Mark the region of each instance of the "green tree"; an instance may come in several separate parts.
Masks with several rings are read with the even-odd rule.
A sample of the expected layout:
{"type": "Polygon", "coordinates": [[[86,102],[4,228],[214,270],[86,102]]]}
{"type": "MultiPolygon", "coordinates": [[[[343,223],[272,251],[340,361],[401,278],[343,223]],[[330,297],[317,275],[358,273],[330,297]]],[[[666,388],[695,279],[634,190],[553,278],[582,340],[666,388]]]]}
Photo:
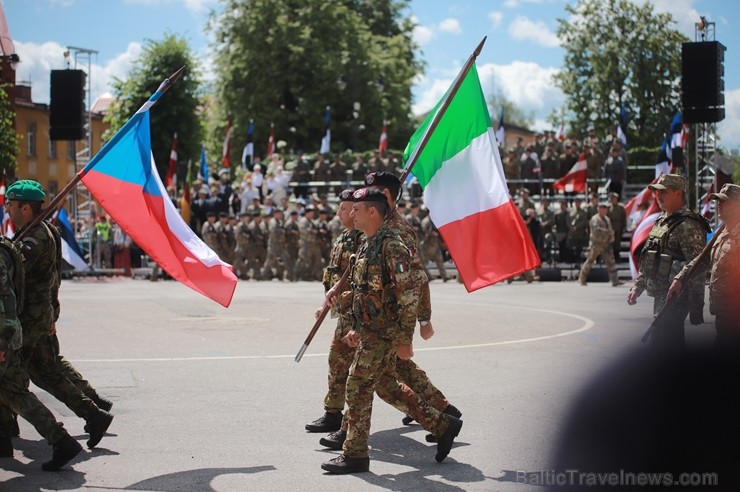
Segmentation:
{"type": "Polygon", "coordinates": [[[679,92],[681,57],[681,44],[689,39],[673,28],[674,20],[669,13],[656,13],[651,2],[640,5],[627,0],[581,0],[574,4],[565,6],[569,19],[558,19],[557,34],[565,51],[563,70],[555,76],[555,82],[566,95],[567,118],[570,126],[576,133],[584,133],[588,126],[593,125],[598,134],[604,135],[616,125],[623,104],[627,109],[628,117],[627,139],[630,145],[656,146],[661,140],[677,108],[679,92]]]}
{"type": "Polygon", "coordinates": [[[498,89],[488,97],[487,103],[491,111],[492,118],[497,126],[499,117],[502,107],[504,112],[504,125],[511,125],[529,129],[533,126],[535,119],[534,111],[526,112],[509,99],[498,89]]]}
{"type": "Polygon", "coordinates": [[[18,152],[18,136],[15,129],[15,122],[14,113],[11,108],[5,84],[0,84],[0,170],[1,176],[10,175],[14,174],[16,167],[16,160],[18,152]]]}
{"type": "Polygon", "coordinates": [[[246,140],[246,131],[250,118],[255,122],[254,140],[257,154],[264,154],[271,123],[275,125],[276,138],[287,142],[289,148],[318,152],[325,130],[324,116],[328,105],[331,109],[332,151],[363,150],[376,146],[384,121],[388,121],[390,147],[402,147],[413,129],[410,117],[411,87],[413,79],[422,69],[414,54],[415,47],[411,37],[413,22],[402,15],[408,4],[407,0],[343,0],[332,2],[321,0],[223,0],[220,15],[212,14],[209,24],[214,37],[216,79],[209,132],[212,152],[219,154],[227,115],[232,115],[232,162],[239,159],[246,140]]]}
{"type": "MultiPolygon", "coordinates": [[[[201,97],[200,74],[196,68],[198,64],[192,54],[185,39],[174,34],[166,33],[161,41],[147,40],[139,57],[134,61],[132,69],[125,80],[116,79],[113,84],[115,95],[115,101],[106,117],[111,126],[108,137],[112,136],[141,106],[156,90],[163,80],[180,68],[184,66],[185,70],[182,76],[150,110],[151,136],[152,152],[161,177],[166,174],[174,133],[178,136],[178,159],[179,163],[198,162],[203,132],[200,113],[201,97]]],[[[185,170],[181,167],[178,172],[183,175],[185,170]]]]}

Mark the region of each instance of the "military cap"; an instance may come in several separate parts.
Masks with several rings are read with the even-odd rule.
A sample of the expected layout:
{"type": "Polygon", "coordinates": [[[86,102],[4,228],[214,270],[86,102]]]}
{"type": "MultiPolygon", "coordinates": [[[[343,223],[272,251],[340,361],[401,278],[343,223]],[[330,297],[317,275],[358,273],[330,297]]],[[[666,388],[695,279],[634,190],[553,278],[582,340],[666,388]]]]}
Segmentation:
{"type": "Polygon", "coordinates": [[[740,186],[735,184],[730,183],[726,183],[721,189],[719,193],[714,193],[710,194],[710,199],[717,200],[721,201],[730,200],[740,201],[740,186]]]}
{"type": "Polygon", "coordinates": [[[367,188],[363,188],[354,192],[353,195],[354,202],[374,202],[383,203],[387,205],[387,198],[383,192],[375,189],[367,188]]]}
{"type": "Polygon", "coordinates": [[[308,206],[304,208],[304,213],[313,212],[315,212],[316,209],[312,206],[308,206]]]}
{"type": "Polygon", "coordinates": [[[598,206],[598,208],[608,208],[608,205],[605,203],[599,203],[598,206]]]}
{"type": "Polygon", "coordinates": [[[406,202],[403,201],[399,201],[397,204],[397,208],[406,208],[407,205],[406,202]]]}
{"type": "Polygon", "coordinates": [[[530,193],[529,189],[523,187],[518,190],[519,193],[522,194],[526,193],[528,194],[530,193]]]}
{"type": "Polygon", "coordinates": [[[283,209],[282,208],[274,207],[272,210],[272,212],[273,214],[278,213],[283,213],[283,209]]]}
{"type": "Polygon", "coordinates": [[[353,201],[352,195],[353,195],[354,190],[352,189],[345,189],[340,192],[339,196],[339,200],[340,202],[353,201]]]}
{"type": "Polygon", "coordinates": [[[249,211],[244,211],[239,214],[240,217],[246,217],[251,216],[251,212],[249,211]]]}
{"type": "Polygon", "coordinates": [[[291,209],[290,215],[298,215],[298,211],[294,209],[292,211],[291,209]]]}
{"type": "Polygon", "coordinates": [[[5,195],[7,200],[28,201],[44,201],[45,197],[45,194],[40,184],[34,180],[18,180],[7,188],[5,195]]]}
{"type": "Polygon", "coordinates": [[[251,212],[251,216],[254,217],[261,217],[261,210],[257,209],[252,209],[251,212]]]}
{"type": "Polygon", "coordinates": [[[228,218],[228,213],[224,212],[219,212],[218,215],[219,218],[228,218]]]}
{"type": "Polygon", "coordinates": [[[400,187],[401,183],[398,177],[391,173],[382,171],[369,173],[365,178],[365,184],[368,186],[395,187],[400,187]]]}
{"type": "Polygon", "coordinates": [[[648,185],[649,190],[663,190],[667,189],[678,190],[685,190],[686,180],[683,176],[674,174],[662,174],[657,183],[648,185]]]}
{"type": "Polygon", "coordinates": [[[615,198],[619,199],[620,197],[619,193],[613,192],[609,194],[610,199],[611,198],[615,198]]]}
{"type": "Polygon", "coordinates": [[[318,209],[318,213],[321,214],[328,214],[329,212],[329,210],[324,207],[319,207],[318,209]]]}
{"type": "Polygon", "coordinates": [[[410,203],[410,208],[416,208],[420,207],[420,203],[416,200],[412,200],[410,203]]]}

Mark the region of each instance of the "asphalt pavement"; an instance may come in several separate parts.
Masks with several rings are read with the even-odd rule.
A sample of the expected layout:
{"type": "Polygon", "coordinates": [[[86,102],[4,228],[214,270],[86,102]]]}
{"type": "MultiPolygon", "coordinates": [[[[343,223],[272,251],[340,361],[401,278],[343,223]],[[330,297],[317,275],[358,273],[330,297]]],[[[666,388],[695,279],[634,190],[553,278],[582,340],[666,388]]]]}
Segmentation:
{"type": "MultiPolygon", "coordinates": [[[[175,282],[113,278],[63,281],[61,292],[62,313],[58,326],[62,352],[103,396],[113,400],[114,421],[97,449],[86,450],[59,473],[41,472],[41,463],[49,458],[52,448],[23,420],[14,459],[0,459],[0,491],[64,490],[239,491],[329,490],[542,491],[543,487],[519,482],[523,475],[549,470],[552,452],[576,394],[594,374],[626,350],[637,349],[651,314],[651,299],[643,296],[635,307],[625,304],[629,284],[614,288],[608,283],[592,283],[585,287],[573,281],[499,284],[469,294],[458,282],[432,282],[434,337],[428,341],[415,339],[415,360],[463,414],[464,426],[448,458],[441,464],[434,461],[435,445],[424,442],[425,432],[418,425],[402,426],[400,413],[376,397],[373,413],[369,473],[344,476],[325,475],[319,465],[338,453],[322,449],[317,440],[323,435],[307,433],[303,426],[323,414],[322,401],[326,390],[327,352],[335,322],[327,319],[300,363],[293,360],[310,328],[323,291],[320,283],[240,282],[232,305],[228,310],[175,282]]],[[[84,446],[84,422],[46,392],[33,390],[84,446]]],[[[702,344],[711,338],[712,324],[688,328],[690,343],[702,344]]]]}

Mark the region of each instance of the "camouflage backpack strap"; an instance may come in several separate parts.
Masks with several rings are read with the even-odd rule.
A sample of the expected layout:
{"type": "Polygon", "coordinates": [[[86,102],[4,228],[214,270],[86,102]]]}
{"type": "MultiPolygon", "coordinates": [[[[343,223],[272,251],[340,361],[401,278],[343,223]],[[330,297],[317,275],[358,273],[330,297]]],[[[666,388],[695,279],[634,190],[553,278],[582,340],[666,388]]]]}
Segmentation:
{"type": "Polygon", "coordinates": [[[11,240],[4,236],[0,236],[0,247],[7,251],[13,262],[13,282],[16,299],[16,311],[18,315],[22,312],[22,308],[24,304],[25,284],[25,279],[23,263],[23,259],[15,244],[11,240]]]}
{"type": "MultiPolygon", "coordinates": [[[[690,210],[685,210],[674,214],[669,217],[666,222],[668,232],[661,237],[661,251],[667,251],[667,240],[675,229],[686,219],[692,220],[698,223],[705,233],[709,233],[711,229],[709,222],[702,216],[690,210]]],[[[678,257],[683,256],[680,254],[674,254],[675,252],[671,251],[674,257],[678,257]]]]}
{"type": "Polygon", "coordinates": [[[53,239],[56,249],[55,257],[57,273],[61,280],[62,268],[62,240],[60,232],[57,226],[47,222],[43,222],[44,226],[46,227],[53,239]]]}

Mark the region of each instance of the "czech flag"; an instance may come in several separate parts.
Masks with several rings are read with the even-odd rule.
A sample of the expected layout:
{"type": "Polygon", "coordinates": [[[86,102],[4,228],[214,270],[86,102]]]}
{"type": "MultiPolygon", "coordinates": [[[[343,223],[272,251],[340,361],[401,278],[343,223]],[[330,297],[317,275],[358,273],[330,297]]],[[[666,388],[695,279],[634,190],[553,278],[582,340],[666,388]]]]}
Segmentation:
{"type": "Polygon", "coordinates": [[[232,267],[221,260],[185,223],[170,199],[159,177],[151,151],[149,109],[164,93],[159,89],[142,108],[134,115],[80,172],[82,181],[106,211],[140,247],[162,267],[172,277],[196,291],[226,307],[230,305],[237,283],[232,267]]]}

